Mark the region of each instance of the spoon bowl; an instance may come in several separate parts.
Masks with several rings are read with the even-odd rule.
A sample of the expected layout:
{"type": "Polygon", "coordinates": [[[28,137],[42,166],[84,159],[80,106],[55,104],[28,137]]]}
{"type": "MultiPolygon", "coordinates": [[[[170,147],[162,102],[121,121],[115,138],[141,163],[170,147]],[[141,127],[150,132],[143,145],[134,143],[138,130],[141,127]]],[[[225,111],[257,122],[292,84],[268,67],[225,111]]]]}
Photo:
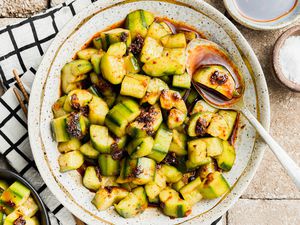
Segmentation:
{"type": "Polygon", "coordinates": [[[287,172],[299,190],[300,190],[300,167],[295,163],[281,146],[273,139],[256,118],[247,108],[244,103],[244,93],[245,87],[243,78],[237,67],[225,49],[213,42],[203,39],[193,39],[188,45],[186,51],[186,66],[188,74],[192,77],[192,81],[193,85],[196,90],[206,102],[216,108],[221,109],[233,110],[241,112],[249,121],[268,145],[287,172]],[[236,90],[226,90],[232,93],[237,92],[236,94],[224,96],[220,90],[220,85],[222,90],[222,85],[225,87],[232,87],[236,90]],[[226,83],[230,82],[229,76],[233,78],[235,85],[228,86],[226,83]],[[214,69],[208,71],[204,66],[208,66],[214,69]],[[218,70],[221,66],[227,69],[218,70]],[[227,79],[223,79],[226,75],[227,79]],[[221,77],[222,79],[215,79],[221,77]]]}
{"type": "MultiPolygon", "coordinates": [[[[243,96],[245,88],[244,81],[243,77],[235,64],[230,57],[226,50],[217,44],[211,41],[204,39],[197,38],[191,41],[188,45],[186,51],[186,65],[187,71],[192,77],[192,82],[194,87],[205,100],[209,103],[215,107],[225,109],[238,109],[245,104],[243,104],[243,96]],[[224,67],[224,69],[228,71],[227,77],[231,76],[233,80],[234,84],[234,90],[227,90],[231,92],[235,92],[233,98],[227,98],[221,95],[217,95],[215,91],[211,88],[207,88],[202,84],[198,82],[195,78],[195,74],[199,68],[208,67],[213,67],[214,65],[218,65],[224,67]]],[[[229,82],[228,78],[223,85],[229,82]]],[[[212,78],[214,72],[212,71],[211,78],[212,78]]],[[[210,84],[213,80],[209,79],[210,84]]]]}

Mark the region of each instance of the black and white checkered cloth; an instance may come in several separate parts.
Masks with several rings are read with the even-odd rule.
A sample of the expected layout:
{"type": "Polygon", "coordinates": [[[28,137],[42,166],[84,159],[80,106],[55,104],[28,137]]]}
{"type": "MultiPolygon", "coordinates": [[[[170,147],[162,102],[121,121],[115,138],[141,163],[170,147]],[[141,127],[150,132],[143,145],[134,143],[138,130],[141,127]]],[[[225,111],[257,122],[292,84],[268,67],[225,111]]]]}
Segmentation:
{"type": "MultiPolygon", "coordinates": [[[[48,10],[44,13],[31,17],[20,22],[0,29],[0,78],[5,91],[4,95],[0,99],[0,153],[4,155],[12,167],[33,185],[42,198],[49,210],[50,219],[52,225],[60,224],[67,225],[75,225],[75,220],[69,211],[54,197],[45,184],[39,174],[32,155],[28,138],[27,125],[27,121],[15,96],[13,90],[15,83],[12,71],[16,68],[20,75],[26,90],[30,93],[31,86],[35,74],[44,54],[47,50],[51,42],[61,28],[80,11],[97,0],[76,0],[74,1],[68,1],[54,8],[48,10]]],[[[214,225],[221,224],[216,221],[214,225]]]]}
{"type": "Polygon", "coordinates": [[[15,68],[21,75],[21,79],[29,93],[31,86],[37,68],[41,61],[42,57],[47,50],[51,42],[61,28],[81,10],[97,0],[76,0],[74,1],[68,1],[43,13],[24,20],[19,23],[13,24],[0,29],[0,74],[2,83],[5,89],[5,93],[0,99],[0,153],[4,155],[12,167],[33,185],[40,195],[48,208],[52,225],[60,224],[67,225],[75,225],[75,219],[68,210],[64,208],[58,200],[54,197],[45,184],[39,174],[34,161],[29,144],[26,119],[16,98],[12,89],[15,83],[12,71],[15,68]]]}

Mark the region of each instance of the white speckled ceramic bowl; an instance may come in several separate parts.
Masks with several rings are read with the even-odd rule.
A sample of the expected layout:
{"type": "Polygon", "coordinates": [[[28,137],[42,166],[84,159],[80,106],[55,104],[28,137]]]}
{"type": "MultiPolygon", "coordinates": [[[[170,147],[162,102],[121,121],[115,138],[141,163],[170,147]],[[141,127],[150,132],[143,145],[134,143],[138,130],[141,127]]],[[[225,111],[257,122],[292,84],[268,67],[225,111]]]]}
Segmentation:
{"type": "Polygon", "coordinates": [[[300,1],[298,0],[295,6],[292,11],[281,17],[272,21],[265,22],[255,21],[248,18],[242,15],[239,10],[235,2],[235,0],[223,0],[226,9],[229,13],[236,21],[245,26],[256,30],[271,30],[278,29],[282,28],[291,24],[300,18],[300,1]]]}
{"type": "Polygon", "coordinates": [[[125,1],[119,0],[112,1],[108,0],[101,0],[77,15],[56,37],[43,59],[36,76],[33,86],[30,100],[28,120],[30,141],[36,164],[43,178],[47,185],[57,198],[63,204],[74,214],[89,225],[110,224],[150,225],[157,224],[207,224],[224,214],[238,199],[250,182],[263,156],[265,145],[257,136],[255,131],[243,117],[240,121],[236,145],[237,157],[236,162],[232,170],[225,175],[232,187],[231,192],[221,198],[209,201],[202,201],[193,207],[192,214],[185,218],[173,219],[163,215],[158,209],[152,208],[147,209],[144,213],[134,218],[126,219],[119,216],[112,208],[106,211],[99,212],[91,203],[94,194],[90,192],[82,186],[80,176],[76,171],[60,174],[57,160],[59,155],[56,144],[52,139],[50,129],[50,122],[52,118],[51,106],[59,96],[60,84],[60,71],[64,64],[69,61],[75,53],[93,34],[122,19],[130,12],[137,9],[143,9],[148,10],[159,16],[165,16],[189,24],[205,34],[207,38],[223,46],[230,54],[244,75],[246,83],[245,100],[247,106],[259,119],[265,128],[269,129],[269,101],[267,87],[263,73],[259,63],[248,43],[233,24],[215,9],[203,1],[197,0],[162,1],[140,0],[125,1]]]}

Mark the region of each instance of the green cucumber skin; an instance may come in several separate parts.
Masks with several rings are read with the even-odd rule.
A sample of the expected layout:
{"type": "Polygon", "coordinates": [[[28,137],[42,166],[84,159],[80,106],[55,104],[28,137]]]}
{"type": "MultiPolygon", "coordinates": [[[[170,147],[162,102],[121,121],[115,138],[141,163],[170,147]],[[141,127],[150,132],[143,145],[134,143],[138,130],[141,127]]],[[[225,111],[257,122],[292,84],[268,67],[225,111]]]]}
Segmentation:
{"type": "Polygon", "coordinates": [[[141,21],[143,26],[143,27],[148,28],[146,21],[145,14],[144,16],[144,11],[142,10],[139,11],[141,21]]]}
{"type": "Polygon", "coordinates": [[[183,206],[182,205],[178,205],[177,208],[177,215],[180,219],[181,218],[185,216],[183,210],[183,206]]]}

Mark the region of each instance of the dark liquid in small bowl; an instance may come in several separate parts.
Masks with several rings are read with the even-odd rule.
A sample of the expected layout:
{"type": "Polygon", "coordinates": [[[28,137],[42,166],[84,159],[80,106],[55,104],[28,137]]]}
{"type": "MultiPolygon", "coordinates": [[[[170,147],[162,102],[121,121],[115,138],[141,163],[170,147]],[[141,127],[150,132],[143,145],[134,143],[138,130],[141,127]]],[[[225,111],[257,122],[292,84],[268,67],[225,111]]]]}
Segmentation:
{"type": "Polygon", "coordinates": [[[267,22],[276,20],[286,15],[292,11],[296,6],[298,2],[298,0],[236,0],[234,1],[236,5],[236,6],[242,15],[248,19],[258,22],[267,22]]]}

